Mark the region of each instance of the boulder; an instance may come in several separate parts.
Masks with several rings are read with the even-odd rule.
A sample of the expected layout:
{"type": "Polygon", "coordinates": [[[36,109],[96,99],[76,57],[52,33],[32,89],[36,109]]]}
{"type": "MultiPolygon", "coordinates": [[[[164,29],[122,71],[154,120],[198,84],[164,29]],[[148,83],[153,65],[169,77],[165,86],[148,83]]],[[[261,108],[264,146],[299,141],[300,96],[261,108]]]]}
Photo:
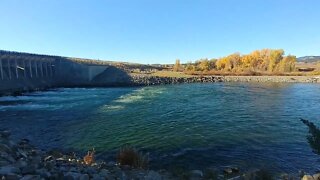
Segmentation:
{"type": "Polygon", "coordinates": [[[239,168],[235,167],[228,167],[223,170],[223,171],[226,175],[230,175],[235,174],[240,172],[239,168]]]}
{"type": "Polygon", "coordinates": [[[203,176],[203,172],[200,170],[194,170],[190,171],[190,177],[193,178],[202,178],[203,176]]]}
{"type": "Polygon", "coordinates": [[[0,131],[0,138],[10,138],[8,137],[12,134],[11,133],[10,131],[4,130],[5,131],[0,131]]]}
{"type": "Polygon", "coordinates": [[[3,179],[8,180],[16,180],[21,179],[21,176],[16,174],[8,174],[10,175],[3,176],[2,180],[3,179]]]}
{"type": "Polygon", "coordinates": [[[75,180],[80,179],[81,175],[80,173],[72,172],[67,172],[64,176],[66,177],[64,178],[71,179],[75,180]]]}
{"type": "Polygon", "coordinates": [[[21,169],[21,173],[24,174],[34,174],[35,173],[37,169],[36,165],[30,164],[22,168],[21,169]]]}
{"type": "Polygon", "coordinates": [[[80,180],[89,180],[90,179],[88,174],[83,174],[80,176],[80,180]]]}
{"type": "Polygon", "coordinates": [[[101,169],[99,173],[100,176],[106,178],[109,176],[110,172],[109,171],[105,169],[101,169]]]}
{"type": "Polygon", "coordinates": [[[12,151],[11,149],[8,145],[4,144],[1,144],[0,142],[0,152],[5,152],[9,154],[13,152],[12,151]]]}
{"type": "Polygon", "coordinates": [[[27,175],[23,176],[20,180],[40,180],[41,179],[39,175],[27,175]]]}
{"type": "Polygon", "coordinates": [[[149,171],[145,178],[145,180],[161,180],[162,179],[161,175],[157,172],[150,170],[152,171],[149,171]]]}
{"type": "Polygon", "coordinates": [[[4,175],[15,174],[20,174],[20,169],[16,167],[9,165],[10,166],[6,166],[0,167],[0,175],[4,175]]]}
{"type": "Polygon", "coordinates": [[[320,180],[320,173],[318,173],[316,174],[313,175],[314,180],[320,180]]]}
{"type": "Polygon", "coordinates": [[[104,180],[106,179],[97,174],[95,174],[92,176],[92,180],[104,180]]]}
{"type": "Polygon", "coordinates": [[[302,178],[302,180],[314,180],[314,178],[310,175],[304,175],[302,178]]]}

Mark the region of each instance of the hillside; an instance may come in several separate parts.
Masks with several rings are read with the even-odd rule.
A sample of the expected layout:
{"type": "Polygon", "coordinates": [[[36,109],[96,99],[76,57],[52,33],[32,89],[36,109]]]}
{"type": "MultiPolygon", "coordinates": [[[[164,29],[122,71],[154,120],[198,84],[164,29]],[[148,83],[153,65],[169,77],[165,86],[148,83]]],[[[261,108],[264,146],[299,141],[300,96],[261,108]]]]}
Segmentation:
{"type": "Polygon", "coordinates": [[[297,58],[297,61],[300,62],[315,62],[320,61],[320,56],[305,56],[297,58]]]}

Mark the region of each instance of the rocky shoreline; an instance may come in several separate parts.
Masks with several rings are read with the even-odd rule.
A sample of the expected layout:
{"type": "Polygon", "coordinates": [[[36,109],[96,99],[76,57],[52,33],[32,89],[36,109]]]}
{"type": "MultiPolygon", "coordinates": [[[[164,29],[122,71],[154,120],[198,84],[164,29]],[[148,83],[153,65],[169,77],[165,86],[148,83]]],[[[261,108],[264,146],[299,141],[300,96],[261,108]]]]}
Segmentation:
{"type": "Polygon", "coordinates": [[[174,84],[191,83],[204,83],[227,82],[259,82],[264,83],[268,82],[281,83],[320,83],[320,76],[202,76],[180,77],[164,77],[148,75],[132,75],[132,84],[135,85],[145,86],[156,85],[174,84]]]}
{"type": "Polygon", "coordinates": [[[72,153],[68,153],[64,154],[60,151],[55,150],[51,151],[47,151],[39,150],[26,139],[22,139],[17,142],[10,140],[10,131],[0,131],[0,179],[5,180],[14,180],[18,179],[27,180],[51,179],[56,180],[64,179],[69,180],[87,180],[91,179],[95,180],[114,179],[144,179],[149,180],[172,179],[164,172],[160,173],[155,171],[142,169],[136,169],[125,166],[121,166],[113,162],[95,161],[89,164],[86,162],[86,158],[81,158],[72,153]]]}
{"type": "Polygon", "coordinates": [[[320,83],[320,76],[196,76],[174,77],[156,76],[144,74],[134,75],[131,74],[130,76],[126,77],[117,83],[111,83],[95,85],[83,85],[75,86],[77,85],[69,86],[55,86],[39,88],[27,89],[21,88],[23,89],[8,89],[5,91],[0,91],[0,96],[6,96],[10,95],[17,96],[21,95],[25,93],[36,91],[45,91],[49,89],[66,87],[71,88],[76,88],[80,87],[84,88],[101,87],[121,87],[144,86],[160,85],[175,84],[198,83],[205,83],[228,82],[242,82],[265,83],[320,83]]]}
{"type": "Polygon", "coordinates": [[[62,151],[55,150],[47,151],[41,150],[32,145],[26,138],[16,142],[11,140],[9,131],[0,131],[0,178],[3,180],[15,180],[19,179],[26,180],[40,180],[44,179],[57,180],[63,179],[68,180],[87,180],[91,179],[95,180],[114,179],[129,180],[133,179],[142,180],[154,180],[177,179],[189,179],[193,180],[210,179],[225,179],[240,180],[263,179],[285,179],[320,180],[320,173],[312,175],[308,175],[302,171],[300,171],[294,175],[290,175],[284,173],[276,176],[267,171],[256,169],[243,172],[242,173],[238,167],[225,167],[222,171],[215,168],[208,168],[204,170],[194,170],[181,172],[178,174],[171,173],[165,170],[161,170],[157,171],[148,169],[136,168],[113,162],[107,162],[90,159],[90,163],[88,163],[88,157],[81,158],[72,152],[68,153],[62,153],[62,151]]]}

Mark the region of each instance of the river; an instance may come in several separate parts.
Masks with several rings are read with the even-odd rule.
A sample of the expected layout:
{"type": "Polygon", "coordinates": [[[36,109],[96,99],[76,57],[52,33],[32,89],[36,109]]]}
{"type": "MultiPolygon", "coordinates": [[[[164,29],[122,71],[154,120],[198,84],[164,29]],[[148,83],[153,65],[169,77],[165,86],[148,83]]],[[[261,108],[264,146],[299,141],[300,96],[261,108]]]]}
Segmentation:
{"type": "Polygon", "coordinates": [[[155,168],[172,168],[199,169],[209,167],[222,167],[230,165],[234,165],[243,169],[258,168],[263,168],[278,172],[292,173],[302,169],[308,172],[314,172],[320,169],[320,155],[315,154],[307,142],[308,129],[298,118],[305,118],[320,126],[320,84],[287,83],[213,83],[211,84],[189,84],[143,87],[121,88],[64,88],[43,92],[35,92],[16,97],[9,96],[0,98],[0,128],[11,130],[14,138],[28,138],[34,144],[44,149],[59,148],[85,152],[93,147],[98,151],[98,157],[115,161],[114,154],[123,145],[130,144],[150,154],[150,165],[155,168]]]}

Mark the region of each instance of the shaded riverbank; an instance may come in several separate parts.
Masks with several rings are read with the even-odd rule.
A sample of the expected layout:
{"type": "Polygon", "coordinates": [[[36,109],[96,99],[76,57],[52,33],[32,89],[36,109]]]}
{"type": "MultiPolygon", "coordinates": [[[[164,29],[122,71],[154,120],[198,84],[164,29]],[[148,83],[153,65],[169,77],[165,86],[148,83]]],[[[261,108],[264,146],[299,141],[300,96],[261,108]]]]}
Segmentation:
{"type": "Polygon", "coordinates": [[[135,169],[128,166],[121,166],[114,162],[107,162],[96,160],[98,161],[92,160],[89,165],[86,158],[82,158],[76,155],[74,152],[64,153],[58,150],[53,150],[47,151],[41,150],[31,144],[28,139],[22,139],[16,142],[11,140],[9,131],[0,131],[0,178],[6,180],[16,180],[20,179],[27,180],[54,179],[58,180],[62,179],[75,180],[87,180],[92,179],[96,180],[113,179],[142,179],[151,180],[172,179],[169,174],[163,171],[161,173],[151,170],[139,169],[135,169]]]}
{"type": "Polygon", "coordinates": [[[124,166],[114,162],[108,162],[97,160],[92,156],[89,164],[87,157],[81,158],[73,152],[65,152],[58,150],[51,150],[49,151],[41,150],[31,144],[28,139],[22,139],[19,141],[13,141],[10,137],[11,133],[8,131],[0,131],[0,178],[7,180],[16,180],[20,179],[27,180],[51,179],[56,180],[64,179],[71,180],[87,180],[91,179],[96,180],[126,179],[149,180],[183,179],[201,180],[202,179],[235,179],[239,180],[262,179],[293,179],[314,180],[319,179],[320,174],[314,174],[313,176],[307,175],[303,171],[290,175],[285,173],[281,174],[274,174],[271,172],[260,169],[254,169],[243,172],[237,167],[225,167],[222,171],[215,168],[207,168],[204,170],[193,170],[189,171],[176,169],[175,172],[170,172],[166,170],[158,170],[158,171],[147,169],[136,168],[126,165],[124,166]]]}

